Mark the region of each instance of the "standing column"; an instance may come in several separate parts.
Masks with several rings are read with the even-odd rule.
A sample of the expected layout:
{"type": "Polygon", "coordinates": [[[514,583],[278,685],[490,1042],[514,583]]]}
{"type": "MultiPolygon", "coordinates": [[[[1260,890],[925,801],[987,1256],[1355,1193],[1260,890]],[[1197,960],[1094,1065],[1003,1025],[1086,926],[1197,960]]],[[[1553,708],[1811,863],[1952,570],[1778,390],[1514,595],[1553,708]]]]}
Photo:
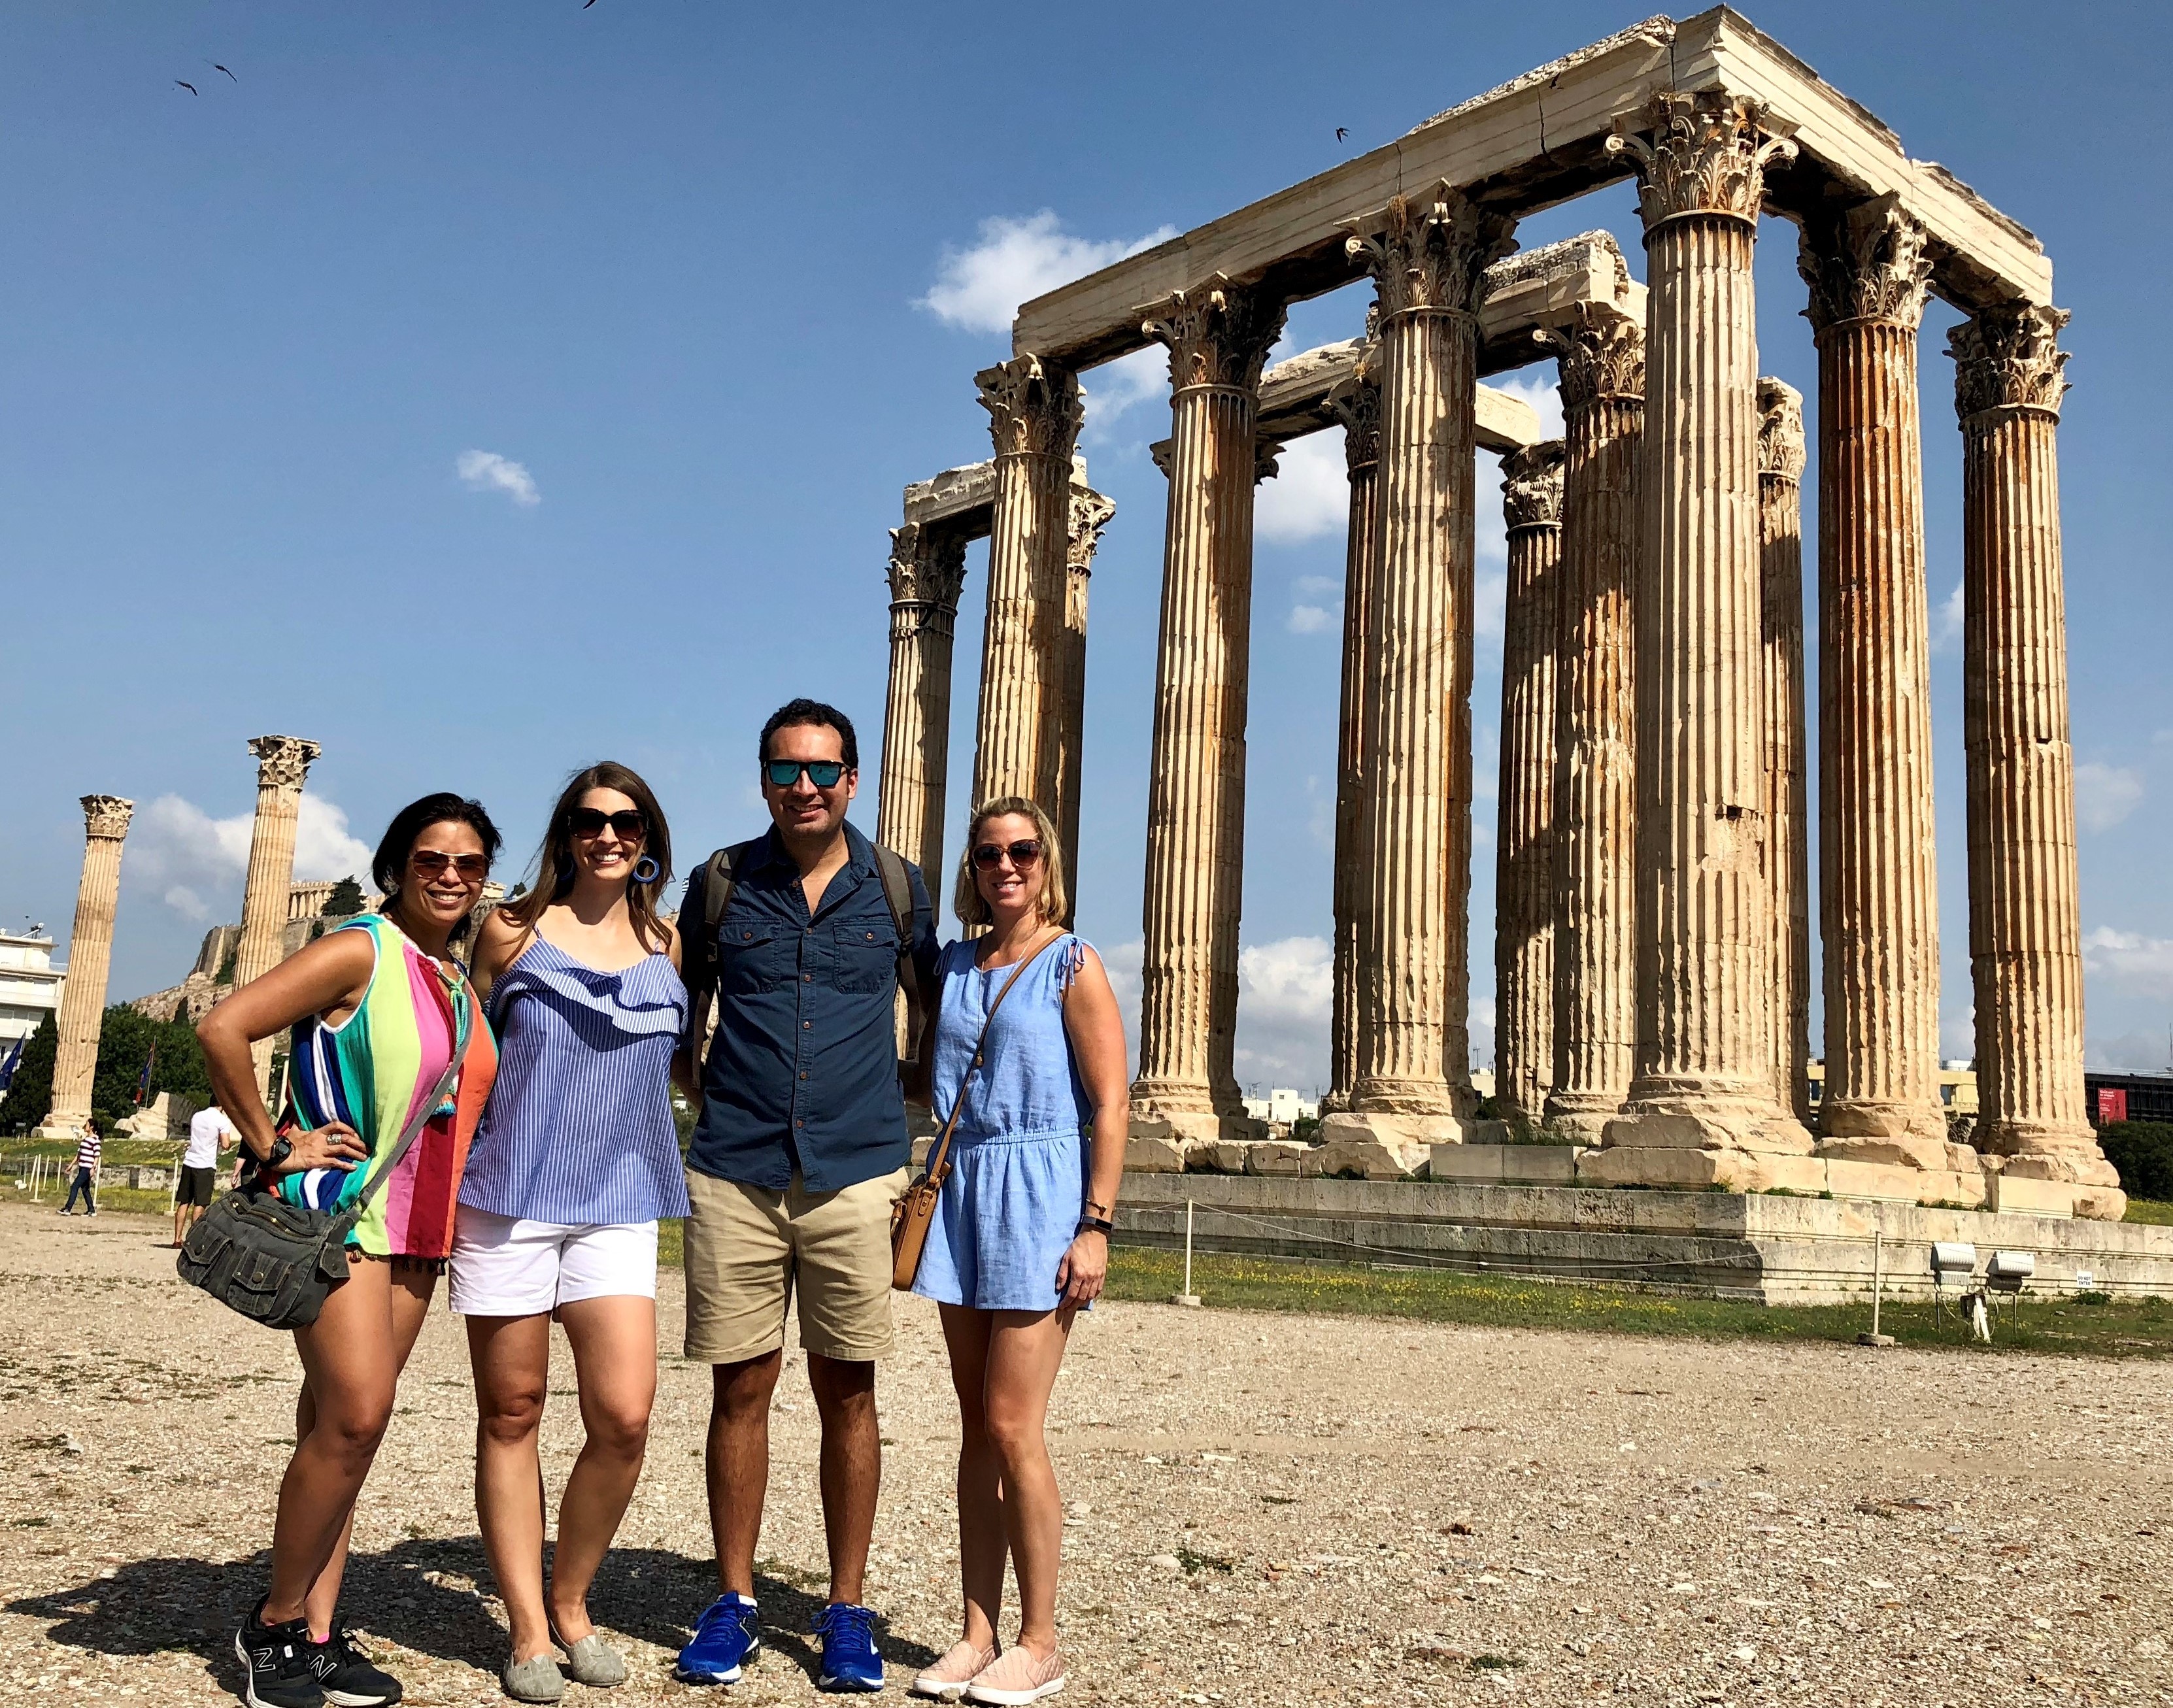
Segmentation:
{"type": "Polygon", "coordinates": [[[1498,800],[1496,963],[1496,1096],[1502,1114],[1517,1134],[1528,1134],[1540,1120],[1552,1075],[1556,964],[1554,872],[1556,833],[1557,655],[1561,636],[1560,586],[1564,445],[1548,440],[1508,454],[1502,461],[1507,531],[1507,571],[1498,800]]]}
{"type": "Polygon", "coordinates": [[[1324,1122],[1324,1135],[1410,1147],[1398,1159],[1415,1165],[1419,1145],[1465,1139],[1471,1101],[1461,1007],[1469,891],[1469,677],[1461,666],[1472,629],[1474,423],[1477,315],[1484,267],[1512,247],[1513,223],[1443,183],[1415,201],[1399,197],[1357,226],[1348,249],[1367,263],[1378,283],[1382,391],[1375,581],[1367,645],[1373,660],[1361,816],[1371,870],[1364,884],[1358,1071],[1351,1111],[1324,1122]]]}
{"type": "Polygon", "coordinates": [[[1060,829],[1069,900],[1075,916],[1078,901],[1080,803],[1088,593],[1092,563],[1100,535],[1115,513],[1115,502],[1075,479],[1069,496],[1066,599],[1059,657],[1056,732],[1058,806],[1053,816],[1060,829]]]}
{"type": "MultiPolygon", "coordinates": [[[[1687,1150],[1809,1150],[1809,1135],[1777,1104],[1767,1029],[1772,924],[1763,809],[1766,716],[1758,516],[1753,251],[1766,164],[1794,150],[1762,128],[1758,105],[1721,94],[1657,94],[1645,134],[1610,137],[1636,161],[1648,259],[1646,536],[1636,606],[1640,986],[1650,1007],[1624,1118],[1607,1124],[1609,1144],[1687,1150]]],[[[1685,1180],[1746,1178],[1741,1166],[1683,1161],[1671,1171],[1685,1180]]]]}
{"type": "Polygon", "coordinates": [[[2107,1188],[2078,1201],[2079,1214],[2120,1217],[2116,1176],[2101,1156],[2086,1119],[2083,1075],[2084,1016],[2073,756],[2070,743],[2056,436],[2067,353],[2056,348],[2065,311],[2019,303],[1981,313],[1949,333],[1964,445],[1964,655],[1971,954],[1976,1015],[1979,1149],[2009,1157],[2006,1171],[2107,1188]]]}
{"type": "MultiPolygon", "coordinates": [[[[259,759],[258,790],[247,869],[235,979],[237,989],[277,966],[283,960],[288,892],[291,886],[299,804],[308,768],[323,750],[315,741],[290,736],[267,735],[252,739],[248,747],[259,759]]],[[[270,1064],[275,1040],[267,1037],[251,1046],[260,1096],[268,1091],[270,1064]]]]}
{"type": "Polygon", "coordinates": [[[1820,1127],[1830,1156],[1936,1169],[1946,1167],[1946,1126],[1938,1092],[1938,960],[1925,558],[1917,348],[1930,269],[1922,228],[1888,197],[1836,213],[1805,228],[1799,258],[1820,361],[1820,861],[1825,1043],[1820,1127]]]}
{"type": "Polygon", "coordinates": [[[973,787],[974,806],[1003,796],[1029,797],[1052,813],[1057,805],[1059,753],[1054,730],[1060,709],[1054,688],[1067,597],[1070,490],[1072,453],[1082,413],[1075,375],[1024,354],[976,375],[982,404],[990,412],[995,472],[973,787]]]}
{"type": "Polygon", "coordinates": [[[891,531],[892,546],[887,572],[891,595],[890,659],[878,805],[877,841],[919,865],[932,895],[942,895],[946,876],[942,859],[954,633],[957,606],[964,576],[965,537],[953,530],[910,523],[891,531]]]}
{"type": "Polygon", "coordinates": [[[1801,394],[1776,378],[1764,376],[1758,385],[1760,498],[1764,638],[1767,697],[1766,806],[1770,822],[1769,859],[1775,928],[1770,1022],[1777,1096],[1798,1121],[1809,1124],[1808,1037],[1809,972],[1800,481],[1806,458],[1801,394]]]}
{"type": "Polygon", "coordinates": [[[1558,671],[1556,997],[1552,1083],[1545,1107],[1547,1129],[1570,1140],[1595,1145],[1626,1099],[1634,1069],[1637,1032],[1635,710],[1631,616],[1639,548],[1638,466],[1645,407],[1645,327],[1608,305],[1593,304],[1546,334],[1545,342],[1556,351],[1565,430],[1561,619],[1558,671]]]}
{"type": "Polygon", "coordinates": [[[96,1064],[109,974],[122,846],[132,815],[133,801],[115,796],[91,795],[80,798],[86,826],[86,843],[62,999],[57,1019],[57,1042],[50,1112],[34,1136],[46,1139],[77,1137],[91,1111],[96,1064]]]}
{"type": "Polygon", "coordinates": [[[1135,1120],[1161,1122],[1165,1135],[1184,1142],[1248,1134],[1234,1071],[1249,641],[1257,389],[1264,357],[1284,324],[1281,300],[1229,286],[1218,277],[1151,310],[1144,330],[1170,349],[1173,413],[1166,548],[1149,785],[1140,1075],[1131,1091],[1135,1120]]]}
{"type": "Polygon", "coordinates": [[[1365,908],[1364,886],[1371,870],[1362,816],[1367,758],[1366,735],[1374,665],[1368,644],[1375,588],[1380,409],[1378,342],[1369,342],[1351,374],[1332,392],[1328,402],[1344,423],[1349,495],[1332,889],[1335,929],[1331,1024],[1331,1088],[1321,1102],[1324,1114],[1348,1110],[1359,1070],[1360,935],[1365,908]]]}

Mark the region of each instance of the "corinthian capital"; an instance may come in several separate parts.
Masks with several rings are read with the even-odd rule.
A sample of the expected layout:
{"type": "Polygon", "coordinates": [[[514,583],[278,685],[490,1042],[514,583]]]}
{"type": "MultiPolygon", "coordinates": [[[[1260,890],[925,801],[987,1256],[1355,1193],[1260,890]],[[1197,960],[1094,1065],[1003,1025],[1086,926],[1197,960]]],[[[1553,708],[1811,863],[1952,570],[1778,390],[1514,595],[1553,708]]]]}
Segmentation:
{"type": "Polygon", "coordinates": [[[1505,520],[1508,529],[1561,525],[1564,488],[1564,443],[1550,439],[1506,453],[1502,461],[1505,520]]]}
{"type": "Polygon", "coordinates": [[[1067,370],[1044,365],[1038,357],[1027,353],[979,373],[975,378],[981,403],[991,414],[991,437],[996,455],[1051,455],[1070,461],[1083,415],[1076,377],[1067,370]]]}
{"type": "Polygon", "coordinates": [[[955,530],[909,522],[889,531],[892,547],[887,570],[893,605],[930,605],[955,614],[965,572],[966,539],[955,530]]]}
{"type": "Polygon", "coordinates": [[[1394,197],[1383,209],[1349,224],[1345,248],[1351,259],[1362,261],[1376,281],[1382,316],[1421,310],[1444,310],[1476,316],[1483,294],[1482,275],[1486,266],[1514,251],[1514,219],[1475,203],[1443,179],[1429,195],[1414,198],[1394,197]]]}
{"type": "Polygon", "coordinates": [[[1380,381],[1380,350],[1377,342],[1367,342],[1351,373],[1331,389],[1324,402],[1344,425],[1347,471],[1352,477],[1378,464],[1379,457],[1382,401],[1380,381]]]}
{"type": "Polygon", "coordinates": [[[2017,302],[1983,311],[1949,329],[1948,350],[1956,363],[1956,407],[1961,421],[1995,410],[2035,410],[2057,418],[2068,384],[2062,374],[2069,353],[2057,348],[2057,336],[2071,318],[2068,310],[2017,302]]]}
{"type": "Polygon", "coordinates": [[[1174,292],[1167,300],[1140,309],[1142,333],[1168,348],[1173,391],[1215,386],[1256,393],[1266,353],[1282,331],[1286,310],[1281,298],[1232,286],[1219,273],[1195,289],[1174,292]]]}
{"type": "Polygon", "coordinates": [[[1807,461],[1801,392],[1773,376],[1760,376],[1755,391],[1759,408],[1758,455],[1760,475],[1799,481],[1807,461]]]}
{"type": "Polygon", "coordinates": [[[1605,304],[1575,304],[1565,317],[1534,332],[1537,341],[1557,354],[1561,404],[1566,412],[1588,407],[1602,399],[1642,399],[1645,390],[1645,334],[1641,322],[1605,304]]]}
{"type": "Polygon", "coordinates": [[[1070,491],[1068,527],[1068,567],[1074,574],[1089,574],[1100,536],[1114,515],[1117,508],[1114,500],[1090,488],[1075,484],[1070,491]]]}
{"type": "Polygon", "coordinates": [[[99,795],[82,796],[79,801],[85,816],[87,838],[119,840],[126,837],[132,816],[134,801],[124,798],[99,795]]]}
{"type": "Polygon", "coordinates": [[[1816,332],[1853,321],[1878,321],[1914,331],[1921,323],[1932,272],[1924,227],[1889,194],[1806,224],[1799,238],[1798,271],[1810,290],[1806,314],[1816,332]]]}
{"type": "Polygon", "coordinates": [[[1770,164],[1793,160],[1797,145],[1766,126],[1763,104],[1715,92],[1663,91],[1655,94],[1642,117],[1642,131],[1622,119],[1604,144],[1608,152],[1629,154],[1638,176],[1642,215],[1648,231],[1669,220],[1692,215],[1726,215],[1755,224],[1762,202],[1764,174],[1770,164]]]}
{"type": "Polygon", "coordinates": [[[304,786],[308,768],[322,752],[321,745],[312,741],[284,735],[265,735],[252,739],[247,747],[259,760],[258,787],[281,787],[299,789],[304,786]]]}

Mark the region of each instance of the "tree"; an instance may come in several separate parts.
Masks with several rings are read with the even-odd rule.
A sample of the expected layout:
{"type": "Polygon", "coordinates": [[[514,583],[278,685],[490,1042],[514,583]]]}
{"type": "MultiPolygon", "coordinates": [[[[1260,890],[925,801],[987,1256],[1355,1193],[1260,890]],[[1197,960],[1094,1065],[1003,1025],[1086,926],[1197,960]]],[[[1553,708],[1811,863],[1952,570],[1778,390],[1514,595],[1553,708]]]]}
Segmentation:
{"type": "Polygon", "coordinates": [[[364,911],[365,897],[357,878],[351,875],[338,881],[334,886],[323,910],[326,917],[345,918],[358,914],[364,911]]]}
{"type": "MultiPolygon", "coordinates": [[[[145,1102],[166,1091],[205,1104],[212,1098],[208,1069],[192,1028],[185,1021],[151,1020],[123,1004],[107,1008],[103,1016],[92,1093],[92,1108],[109,1133],[112,1123],[135,1113],[137,1091],[147,1056],[156,1052],[145,1102]]],[[[8,1095],[0,1103],[0,1131],[26,1129],[42,1120],[51,1110],[57,1039],[55,1017],[48,1016],[27,1045],[8,1095]]]]}
{"type": "Polygon", "coordinates": [[[27,1043],[4,1100],[0,1098],[0,1132],[12,1133],[26,1129],[42,1119],[49,1109],[57,1043],[56,1017],[49,1013],[27,1043]]]}

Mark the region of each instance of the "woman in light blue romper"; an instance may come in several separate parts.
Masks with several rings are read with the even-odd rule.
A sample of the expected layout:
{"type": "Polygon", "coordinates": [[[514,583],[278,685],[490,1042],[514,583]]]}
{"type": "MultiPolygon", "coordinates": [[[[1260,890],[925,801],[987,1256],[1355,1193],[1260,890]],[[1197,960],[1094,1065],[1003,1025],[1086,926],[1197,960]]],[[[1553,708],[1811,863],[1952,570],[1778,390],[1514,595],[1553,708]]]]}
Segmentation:
{"type": "Polygon", "coordinates": [[[1101,1291],[1127,1130],[1129,1086],[1121,1016],[1106,973],[1092,947],[1060,925],[1067,909],[1059,846],[1051,822],[1032,801],[1006,797],[973,815],[953,903],[961,919],[988,931],[944,950],[932,1049],[932,1104],[939,1122],[957,1112],[945,1180],[914,1289],[938,1301],[962,1418],[958,1485],[964,1608],[961,1641],[914,1681],[917,1695],[995,1704],[1032,1703],[1065,1687],[1054,1622],[1062,1505],[1043,1435],[1047,1404],[1076,1314],[1101,1291]],[[1000,1653],[996,1628],[1007,1555],[1016,1571],[1022,1614],[1018,1643],[1000,1653]]]}

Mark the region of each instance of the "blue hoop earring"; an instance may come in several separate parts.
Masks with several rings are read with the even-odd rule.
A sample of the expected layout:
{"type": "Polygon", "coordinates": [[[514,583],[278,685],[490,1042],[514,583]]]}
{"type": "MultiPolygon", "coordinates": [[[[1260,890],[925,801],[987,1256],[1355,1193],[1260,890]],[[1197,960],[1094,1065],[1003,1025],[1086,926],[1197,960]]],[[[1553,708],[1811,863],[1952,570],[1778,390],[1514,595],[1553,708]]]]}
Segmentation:
{"type": "Polygon", "coordinates": [[[645,885],[655,882],[660,876],[661,869],[655,859],[644,854],[635,864],[632,873],[635,882],[645,885]]]}

